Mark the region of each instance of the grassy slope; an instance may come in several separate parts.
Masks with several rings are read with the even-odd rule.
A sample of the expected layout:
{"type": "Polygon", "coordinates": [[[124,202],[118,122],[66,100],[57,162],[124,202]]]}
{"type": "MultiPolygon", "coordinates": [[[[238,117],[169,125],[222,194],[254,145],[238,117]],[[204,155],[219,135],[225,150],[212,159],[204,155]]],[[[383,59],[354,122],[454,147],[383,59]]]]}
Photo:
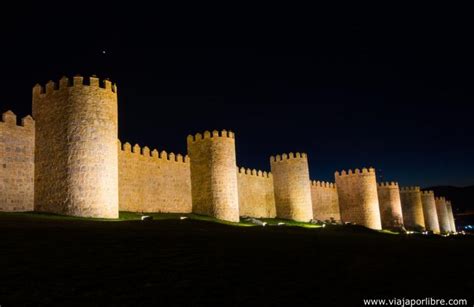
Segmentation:
{"type": "Polygon", "coordinates": [[[398,296],[403,297],[470,297],[474,291],[473,278],[474,241],[472,237],[434,237],[390,235],[353,227],[329,226],[325,228],[309,229],[301,227],[237,227],[195,219],[179,220],[171,215],[156,215],[154,221],[146,222],[135,220],[138,216],[125,214],[121,223],[33,214],[0,214],[0,304],[16,306],[24,303],[35,305],[132,305],[157,303],[162,305],[189,304],[238,306],[245,305],[301,305],[316,306],[319,302],[325,306],[345,304],[360,307],[362,297],[398,296]]]}

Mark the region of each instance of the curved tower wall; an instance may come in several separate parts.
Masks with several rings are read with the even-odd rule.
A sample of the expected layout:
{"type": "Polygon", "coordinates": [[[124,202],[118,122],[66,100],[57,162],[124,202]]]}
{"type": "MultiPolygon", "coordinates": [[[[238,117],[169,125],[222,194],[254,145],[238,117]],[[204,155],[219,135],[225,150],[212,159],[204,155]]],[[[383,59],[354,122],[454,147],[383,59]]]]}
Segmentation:
{"type": "Polygon", "coordinates": [[[239,222],[239,211],[238,188],[236,158],[234,132],[223,130],[222,132],[214,131],[211,134],[208,130],[202,135],[199,133],[194,136],[188,136],[187,141],[188,154],[190,158],[191,166],[191,175],[192,209],[194,213],[211,216],[223,220],[239,222]]]}
{"type": "Polygon", "coordinates": [[[404,227],[410,230],[420,231],[425,229],[425,223],[424,219],[423,208],[420,189],[419,187],[402,187],[400,192],[404,222],[404,227]]]}
{"type": "Polygon", "coordinates": [[[434,192],[432,191],[422,191],[421,194],[422,204],[423,208],[423,212],[426,230],[431,231],[435,233],[439,233],[440,231],[439,223],[436,208],[434,192]]]}
{"type": "Polygon", "coordinates": [[[399,229],[403,227],[403,218],[400,195],[399,185],[395,182],[387,182],[378,184],[377,189],[378,198],[380,207],[380,211],[382,226],[383,229],[399,229]]]}
{"type": "Polygon", "coordinates": [[[440,230],[441,233],[448,233],[451,231],[451,227],[445,199],[444,197],[435,197],[435,201],[438,218],[440,230]]]}
{"type": "Polygon", "coordinates": [[[454,217],[452,207],[451,201],[446,200],[446,205],[447,211],[450,227],[450,231],[454,233],[456,232],[456,229],[454,217]]]}
{"type": "Polygon", "coordinates": [[[95,77],[89,78],[89,84],[85,85],[82,77],[75,76],[72,83],[64,76],[59,83],[48,82],[45,89],[38,85],[33,88],[33,115],[36,123],[35,146],[35,210],[75,216],[109,218],[118,218],[118,160],[117,93],[116,86],[107,80],[102,83],[95,77]]]}
{"type": "Polygon", "coordinates": [[[341,218],[342,222],[352,222],[369,228],[378,230],[382,229],[377,190],[376,177],[374,168],[363,168],[361,172],[358,168],[353,173],[352,170],[339,172],[335,173],[336,186],[338,194],[341,218]]]}
{"type": "Polygon", "coordinates": [[[313,219],[313,214],[311,194],[311,186],[309,176],[309,171],[307,155],[304,153],[289,153],[270,158],[271,170],[273,177],[276,210],[276,214],[278,218],[307,222],[313,219]]]}

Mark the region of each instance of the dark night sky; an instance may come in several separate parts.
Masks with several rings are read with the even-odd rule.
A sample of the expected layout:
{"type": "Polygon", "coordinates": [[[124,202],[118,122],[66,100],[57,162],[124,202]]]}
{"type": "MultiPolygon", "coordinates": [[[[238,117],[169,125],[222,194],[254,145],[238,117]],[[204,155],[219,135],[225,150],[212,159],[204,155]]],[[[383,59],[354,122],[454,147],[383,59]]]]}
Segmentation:
{"type": "Polygon", "coordinates": [[[238,165],[268,170],[270,154],[302,150],[309,154],[312,179],[333,180],[334,170],[374,165],[384,180],[397,180],[403,185],[474,185],[473,100],[473,51],[470,45],[472,27],[459,11],[433,13],[425,10],[423,18],[403,15],[389,16],[380,14],[374,19],[337,14],[338,20],[321,10],[313,15],[301,12],[272,14],[269,18],[239,14],[221,14],[217,19],[191,12],[176,14],[163,10],[151,11],[147,8],[115,12],[107,20],[99,13],[92,16],[79,12],[63,14],[54,10],[45,15],[38,13],[38,8],[28,7],[19,12],[14,10],[0,22],[2,38],[0,53],[1,74],[0,113],[9,109],[22,116],[31,113],[31,88],[34,84],[77,74],[109,77],[119,85],[120,140],[174,152],[185,152],[186,135],[209,129],[231,129],[236,133],[238,165]]]}

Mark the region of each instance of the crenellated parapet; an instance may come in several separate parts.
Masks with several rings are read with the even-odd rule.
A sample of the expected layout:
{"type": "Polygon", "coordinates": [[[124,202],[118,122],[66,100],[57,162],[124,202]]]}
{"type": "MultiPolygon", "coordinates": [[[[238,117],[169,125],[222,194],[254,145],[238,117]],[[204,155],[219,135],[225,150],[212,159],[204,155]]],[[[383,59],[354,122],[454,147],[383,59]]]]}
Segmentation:
{"type": "Polygon", "coordinates": [[[393,182],[394,181],[390,182],[381,182],[377,184],[378,186],[378,188],[399,188],[398,182],[393,182]]]}
{"type": "Polygon", "coordinates": [[[401,193],[406,193],[421,192],[420,187],[418,186],[410,186],[406,187],[401,187],[400,190],[401,193]]]}
{"type": "Polygon", "coordinates": [[[269,172],[253,169],[241,167],[239,168],[238,169],[238,174],[241,175],[246,175],[264,178],[272,178],[272,176],[271,172],[269,172]]]}
{"type": "Polygon", "coordinates": [[[299,159],[307,159],[307,154],[305,153],[295,152],[297,153],[290,152],[290,153],[286,154],[288,153],[279,154],[275,156],[271,156],[270,158],[270,162],[283,162],[288,160],[299,159]]]}
{"type": "Polygon", "coordinates": [[[320,181],[312,180],[311,182],[311,186],[314,187],[324,188],[331,189],[336,189],[336,184],[331,182],[320,181]]]}
{"type": "Polygon", "coordinates": [[[182,154],[176,154],[172,152],[169,153],[163,149],[160,153],[157,149],[150,150],[148,146],[141,148],[139,144],[135,144],[133,148],[129,142],[121,144],[119,140],[119,148],[123,154],[126,154],[134,158],[141,159],[139,158],[148,159],[152,162],[168,162],[187,163],[191,162],[188,155],[183,156],[182,154]]]}
{"type": "Polygon", "coordinates": [[[211,132],[206,130],[204,133],[197,133],[194,135],[188,135],[187,140],[188,143],[193,143],[198,142],[204,140],[216,138],[227,138],[234,139],[235,137],[234,132],[230,131],[224,129],[220,131],[216,130],[214,130],[211,132]]]}
{"type": "Polygon", "coordinates": [[[347,170],[337,171],[335,172],[335,176],[338,177],[342,177],[360,175],[370,175],[375,174],[375,169],[371,167],[367,168],[363,167],[361,171],[358,167],[354,170],[350,169],[346,171],[347,170]]]}
{"type": "Polygon", "coordinates": [[[75,76],[71,79],[65,76],[64,76],[57,82],[51,80],[47,82],[44,86],[37,84],[33,87],[33,97],[52,95],[59,94],[62,92],[71,90],[72,89],[79,89],[83,88],[92,89],[99,89],[113,93],[117,95],[117,88],[116,84],[107,79],[100,79],[94,75],[89,77],[85,78],[81,76],[75,76]]]}
{"type": "Polygon", "coordinates": [[[421,192],[422,196],[433,196],[434,198],[434,191],[430,190],[424,190],[422,191],[421,192]]]}
{"type": "Polygon", "coordinates": [[[11,127],[20,127],[28,129],[34,129],[35,125],[35,122],[33,118],[29,115],[25,116],[26,117],[21,118],[20,124],[18,126],[17,118],[16,114],[10,110],[9,110],[1,114],[0,126],[1,125],[3,125],[11,127]]]}

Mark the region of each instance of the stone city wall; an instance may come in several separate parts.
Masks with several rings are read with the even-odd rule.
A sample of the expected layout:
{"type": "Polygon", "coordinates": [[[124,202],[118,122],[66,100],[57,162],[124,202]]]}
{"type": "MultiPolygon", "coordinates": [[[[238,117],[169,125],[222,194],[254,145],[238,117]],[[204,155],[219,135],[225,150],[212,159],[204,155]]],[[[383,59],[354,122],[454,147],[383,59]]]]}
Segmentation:
{"type": "Polygon", "coordinates": [[[337,189],[334,183],[325,182],[321,181],[311,181],[311,190],[313,213],[313,219],[318,220],[324,221],[331,220],[340,221],[341,217],[340,216],[339,203],[338,198],[337,189]]]}
{"type": "Polygon", "coordinates": [[[238,171],[239,208],[241,216],[246,216],[258,218],[274,218],[276,215],[275,199],[273,185],[273,175],[270,173],[242,168],[241,167],[238,171]]]}
{"type": "Polygon", "coordinates": [[[119,145],[119,205],[120,211],[144,212],[155,212],[188,213],[192,211],[191,189],[190,166],[189,157],[180,154],[168,153],[164,150],[159,153],[156,149],[151,151],[146,145],[142,150],[139,145],[135,145],[132,150],[130,143],[124,143],[123,147],[119,145]]]}
{"type": "Polygon", "coordinates": [[[21,119],[21,124],[17,126],[17,117],[13,112],[9,111],[2,114],[2,119],[0,122],[0,211],[34,211],[34,143],[35,123],[30,115],[21,119]]]}

